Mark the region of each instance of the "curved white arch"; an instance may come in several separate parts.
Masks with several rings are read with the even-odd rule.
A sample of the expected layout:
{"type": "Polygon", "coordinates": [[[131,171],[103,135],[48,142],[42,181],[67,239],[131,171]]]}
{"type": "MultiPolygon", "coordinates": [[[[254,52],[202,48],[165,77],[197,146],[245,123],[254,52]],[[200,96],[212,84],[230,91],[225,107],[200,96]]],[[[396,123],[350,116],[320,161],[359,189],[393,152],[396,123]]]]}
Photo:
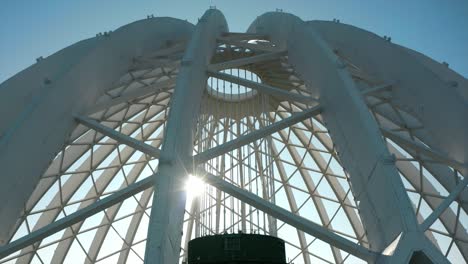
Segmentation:
{"type": "Polygon", "coordinates": [[[0,140],[0,164],[2,164],[2,181],[9,183],[0,185],[0,198],[10,206],[0,207],[0,244],[5,244],[11,234],[12,228],[37,182],[39,177],[59,150],[76,125],[73,115],[81,113],[92,106],[107,87],[111,86],[114,81],[133,66],[133,60],[167,47],[167,41],[187,41],[191,34],[193,26],[185,21],[169,18],[155,18],[139,21],[123,27],[105,36],[101,36],[80,42],[41,61],[1,84],[0,89],[0,111],[5,114],[0,129],[2,136],[0,140]],[[25,166],[19,160],[24,160],[29,164],[25,166]]]}

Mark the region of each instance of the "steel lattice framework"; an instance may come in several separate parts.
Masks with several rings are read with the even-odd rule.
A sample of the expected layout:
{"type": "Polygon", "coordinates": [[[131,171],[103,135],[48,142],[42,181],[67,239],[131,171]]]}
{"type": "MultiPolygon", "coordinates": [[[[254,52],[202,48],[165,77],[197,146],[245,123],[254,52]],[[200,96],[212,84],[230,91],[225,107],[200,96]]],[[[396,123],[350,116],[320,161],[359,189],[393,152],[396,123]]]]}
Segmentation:
{"type": "Polygon", "coordinates": [[[279,236],[286,241],[288,259],[295,263],[404,263],[429,260],[435,263],[460,263],[468,261],[468,166],[468,81],[444,65],[364,30],[334,21],[305,21],[284,12],[266,13],[255,20],[246,33],[231,33],[220,10],[209,9],[195,26],[179,19],[152,17],[75,44],[33,65],[0,85],[0,164],[2,168],[0,191],[0,263],[176,263],[185,261],[187,242],[194,237],[227,232],[254,232],[279,236]],[[190,174],[203,179],[205,184],[184,187],[190,174]],[[191,195],[190,189],[201,189],[202,195],[191,195]]]}

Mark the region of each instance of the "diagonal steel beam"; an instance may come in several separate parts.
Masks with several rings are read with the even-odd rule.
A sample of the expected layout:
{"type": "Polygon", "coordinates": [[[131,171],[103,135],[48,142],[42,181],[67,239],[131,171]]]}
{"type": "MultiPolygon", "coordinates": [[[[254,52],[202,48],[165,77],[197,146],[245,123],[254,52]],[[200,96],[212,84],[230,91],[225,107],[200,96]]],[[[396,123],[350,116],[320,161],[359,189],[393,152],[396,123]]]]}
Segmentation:
{"type": "Polygon", "coordinates": [[[81,221],[87,218],[128,198],[144,190],[153,186],[154,181],[154,177],[157,177],[157,173],[140,181],[132,184],[125,188],[118,191],[113,194],[102,199],[89,206],[56,221],[8,244],[0,247],[0,259],[1,259],[17,251],[43,239],[57,232],[81,221]]]}
{"type": "Polygon", "coordinates": [[[410,139],[396,134],[385,128],[381,128],[382,134],[386,137],[394,141],[402,146],[409,148],[426,156],[436,161],[443,163],[456,169],[464,174],[468,168],[468,164],[466,164],[447,158],[447,156],[443,154],[429,148],[420,143],[413,141],[410,139]]]}
{"type": "Polygon", "coordinates": [[[103,110],[122,103],[133,100],[140,97],[151,94],[159,93],[170,89],[174,87],[175,83],[175,77],[170,79],[166,80],[149,85],[140,88],[123,94],[119,96],[98,104],[94,106],[87,110],[87,115],[89,115],[103,110]]]}
{"type": "Polygon", "coordinates": [[[227,61],[209,65],[208,69],[212,71],[217,71],[225,69],[234,68],[236,68],[250,64],[262,62],[271,60],[279,58],[287,54],[287,51],[281,51],[279,52],[273,52],[265,53],[258,55],[242,58],[227,61]]]}
{"type": "Polygon", "coordinates": [[[421,231],[424,232],[429,228],[450,205],[458,196],[468,184],[468,176],[465,176],[462,182],[457,185],[454,189],[442,202],[424,221],[420,226],[421,231]]]}
{"type": "Polygon", "coordinates": [[[371,262],[377,257],[376,253],[369,250],[361,245],[354,243],[332,232],[324,227],[292,213],[249,192],[223,180],[219,177],[205,171],[203,175],[199,175],[204,181],[222,191],[227,193],[240,200],[286,223],[311,235],[340,249],[367,261],[371,262]]]}
{"type": "Polygon", "coordinates": [[[209,76],[227,81],[251,88],[263,93],[268,94],[289,100],[295,101],[303,103],[310,103],[316,100],[311,97],[300,95],[301,94],[292,93],[282,89],[268,85],[248,80],[227,74],[208,70],[207,72],[209,76]]]}
{"type": "Polygon", "coordinates": [[[392,88],[395,84],[396,83],[386,83],[384,84],[378,85],[374,87],[361,91],[362,96],[363,95],[367,95],[385,90],[392,88]]]}
{"type": "Polygon", "coordinates": [[[135,139],[127,135],[121,133],[113,129],[103,125],[96,121],[87,117],[81,116],[77,116],[74,118],[82,124],[119,142],[120,143],[127,145],[146,154],[155,158],[160,158],[160,150],[145,143],[135,139]]]}
{"type": "Polygon", "coordinates": [[[221,34],[223,39],[238,40],[250,40],[257,39],[268,40],[269,38],[269,36],[264,34],[248,33],[236,32],[226,32],[221,34]]]}
{"type": "Polygon", "coordinates": [[[233,39],[223,37],[219,37],[218,40],[220,42],[229,45],[231,45],[248,49],[260,51],[272,52],[281,51],[278,47],[267,46],[256,44],[245,42],[240,41],[236,40],[231,40],[233,39]]]}
{"type": "Polygon", "coordinates": [[[312,117],[321,113],[322,109],[320,105],[314,107],[309,109],[302,112],[292,114],[291,116],[268,126],[237,138],[216,147],[207,150],[194,156],[193,160],[195,164],[198,164],[206,162],[211,159],[226,153],[240,147],[253,142],[299,122],[312,117]]]}

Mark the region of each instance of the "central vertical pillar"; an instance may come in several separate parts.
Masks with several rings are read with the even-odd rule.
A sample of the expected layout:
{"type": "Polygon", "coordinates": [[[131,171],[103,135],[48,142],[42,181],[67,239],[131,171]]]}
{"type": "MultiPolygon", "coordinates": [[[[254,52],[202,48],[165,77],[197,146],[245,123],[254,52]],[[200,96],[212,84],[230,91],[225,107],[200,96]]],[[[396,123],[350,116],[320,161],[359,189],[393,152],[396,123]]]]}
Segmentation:
{"type": "Polygon", "coordinates": [[[155,189],[148,232],[148,236],[145,255],[145,263],[156,264],[173,264],[178,263],[181,247],[181,242],[186,196],[184,185],[188,174],[192,169],[190,167],[193,149],[193,138],[195,123],[197,119],[201,100],[207,79],[206,68],[216,48],[216,40],[222,32],[228,31],[226,20],[221,12],[210,8],[201,18],[194,31],[183,58],[177,79],[177,83],[173,96],[158,169],[160,176],[155,178],[155,189]]]}

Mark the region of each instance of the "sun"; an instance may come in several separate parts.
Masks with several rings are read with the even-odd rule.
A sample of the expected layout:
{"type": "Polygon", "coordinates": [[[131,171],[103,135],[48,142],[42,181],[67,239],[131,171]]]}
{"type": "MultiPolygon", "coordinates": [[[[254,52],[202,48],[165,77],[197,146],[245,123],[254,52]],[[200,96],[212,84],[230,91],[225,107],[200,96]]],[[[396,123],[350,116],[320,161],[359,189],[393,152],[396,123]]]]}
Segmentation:
{"type": "Polygon", "coordinates": [[[198,177],[191,174],[189,174],[187,180],[185,184],[185,189],[187,193],[187,196],[193,198],[200,196],[205,191],[205,187],[206,185],[204,181],[198,177]]]}

